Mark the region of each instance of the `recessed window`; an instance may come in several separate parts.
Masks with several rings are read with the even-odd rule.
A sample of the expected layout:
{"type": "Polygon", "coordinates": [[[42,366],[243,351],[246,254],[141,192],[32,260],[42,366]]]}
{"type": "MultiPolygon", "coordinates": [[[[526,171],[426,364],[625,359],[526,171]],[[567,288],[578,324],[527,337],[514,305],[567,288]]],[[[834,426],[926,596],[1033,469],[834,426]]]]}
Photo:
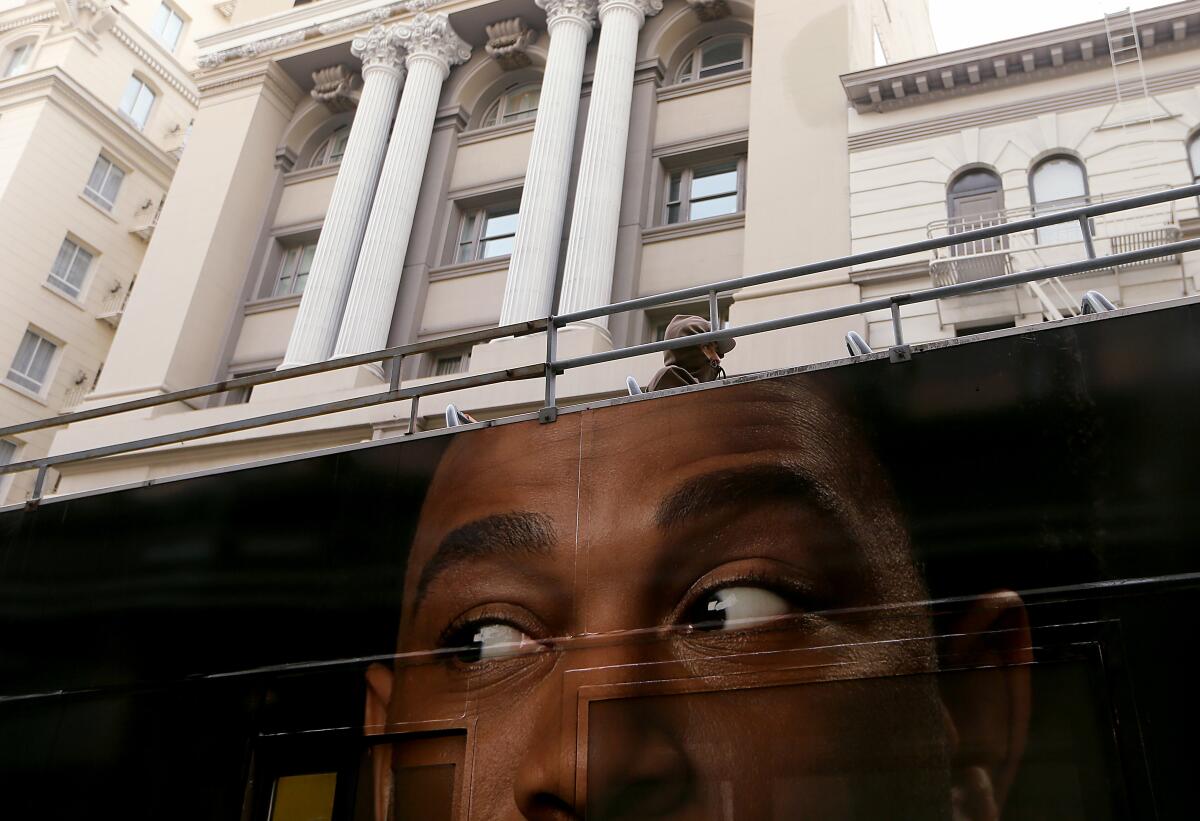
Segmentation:
{"type": "Polygon", "coordinates": [[[97,157],[83,193],[91,200],[106,210],[111,211],[125,175],[124,171],[111,162],[102,154],[97,157]]]}
{"type": "Polygon", "coordinates": [[[8,78],[24,73],[29,67],[32,61],[34,42],[28,41],[17,44],[7,52],[3,77],[8,78]]]}
{"type": "Polygon", "coordinates": [[[460,231],[456,262],[460,263],[506,256],[512,253],[518,220],[517,206],[508,206],[473,210],[464,215],[460,231]]]}
{"type": "Polygon", "coordinates": [[[687,83],[745,69],[749,66],[750,36],[742,34],[736,34],[710,38],[699,45],[685,58],[676,75],[676,83],[687,83]]]}
{"type": "Polygon", "coordinates": [[[41,393],[45,387],[58,346],[54,343],[32,330],[26,330],[7,375],[8,381],[35,393],[41,393]]]}
{"type": "MultiPolygon", "coordinates": [[[[253,391],[256,386],[243,386],[227,391],[224,395],[221,404],[227,406],[249,403],[253,391]]],[[[228,379],[234,379],[257,375],[268,372],[271,369],[262,369],[231,373],[228,379]]]]}
{"type": "Polygon", "coordinates": [[[345,153],[350,133],[350,126],[344,126],[337,129],[318,146],[308,167],[316,167],[340,163],[345,153]]]}
{"type": "Polygon", "coordinates": [[[293,245],[286,248],[278,273],[272,295],[278,297],[301,294],[304,289],[307,278],[310,272],[317,245],[313,242],[301,245],[293,245]]]}
{"type": "Polygon", "coordinates": [[[466,364],[467,356],[460,354],[445,356],[437,356],[434,364],[433,375],[438,377],[451,375],[460,373],[466,371],[466,364]]]}
{"type": "Polygon", "coordinates": [[[665,224],[675,224],[738,213],[743,207],[744,159],[735,159],[689,168],[676,170],[669,174],[665,201],[665,224]]]}
{"type": "Polygon", "coordinates": [[[488,108],[481,121],[480,126],[487,127],[535,119],[539,104],[541,88],[540,84],[526,84],[509,89],[488,108]]]}
{"type": "Polygon", "coordinates": [[[166,3],[162,3],[157,10],[151,29],[154,35],[167,50],[173,52],[176,47],[185,22],[181,15],[172,7],[166,3]]]}
{"type": "MultiPolygon", "coordinates": [[[[1086,171],[1080,161],[1070,155],[1058,155],[1043,160],[1033,170],[1030,176],[1030,188],[1035,214],[1039,215],[1080,206],[1086,203],[1088,194],[1086,171]]],[[[1050,244],[1082,242],[1082,234],[1078,222],[1065,223],[1036,229],[1036,236],[1038,244],[1050,244]]]]}
{"type": "Polygon", "coordinates": [[[47,281],[50,285],[74,298],[78,298],[94,257],[92,253],[81,247],[69,238],[65,238],[54,261],[47,281]]]}
{"type": "Polygon", "coordinates": [[[131,76],[128,82],[120,104],[120,111],[139,129],[144,128],[156,96],[147,84],[136,76],[131,76]]]}

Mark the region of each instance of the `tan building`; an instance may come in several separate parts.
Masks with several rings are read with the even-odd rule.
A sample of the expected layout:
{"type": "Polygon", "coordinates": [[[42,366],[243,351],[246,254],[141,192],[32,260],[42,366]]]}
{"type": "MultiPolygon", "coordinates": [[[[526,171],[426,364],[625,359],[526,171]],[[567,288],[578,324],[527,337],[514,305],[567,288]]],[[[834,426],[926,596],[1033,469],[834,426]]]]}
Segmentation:
{"type": "MultiPolygon", "coordinates": [[[[199,96],[189,68],[195,63],[190,37],[225,25],[229,21],[208,3],[155,0],[94,4],[44,2],[0,4],[0,245],[5,251],[0,283],[0,427],[56,414],[77,406],[94,387],[154,227],[155,219],[183,148],[199,96]]],[[[46,454],[52,430],[0,440],[0,463],[46,454]]],[[[0,477],[0,503],[27,495],[32,476],[0,477]]]]}
{"type": "MultiPolygon", "coordinates": [[[[91,405],[103,405],[247,374],[497,326],[937,236],[1095,197],[1191,182],[1187,139],[1200,118],[1189,49],[1200,41],[1200,1],[1140,13],[1128,38],[1116,19],[936,57],[924,0],[664,0],[433,0],[388,4],[327,0],[290,9],[268,2],[238,4],[229,30],[198,40],[200,111],[91,405]]],[[[889,294],[1080,258],[1084,239],[1067,228],[743,290],[720,299],[727,322],[742,325],[889,294]]],[[[106,486],[410,432],[406,401],[62,468],[59,493],[106,486]]],[[[944,302],[903,314],[907,342],[1063,316],[1089,286],[1126,305],[1174,297],[1196,287],[1190,262],[1172,261],[944,302]]],[[[57,453],[196,428],[374,392],[388,385],[379,369],[363,367],[71,426],[54,439],[57,453]]],[[[746,338],[725,362],[730,374],[839,358],[846,330],[859,331],[878,347],[892,344],[886,317],[872,314],[746,338]]],[[[546,341],[535,334],[405,360],[402,386],[543,361],[546,341]]],[[[559,338],[560,355],[582,354],[654,340],[674,312],[706,312],[704,300],[567,328],[559,338]]],[[[415,429],[440,427],[446,401],[485,419],[537,410],[543,387],[535,380],[468,389],[420,405],[415,429]]],[[[1185,230],[1196,211],[1189,203],[1094,225],[1098,252],[1147,247],[1185,230]]],[[[572,403],[624,393],[627,374],[644,386],[662,358],[658,354],[570,372],[558,381],[559,402],[572,403]]]]}

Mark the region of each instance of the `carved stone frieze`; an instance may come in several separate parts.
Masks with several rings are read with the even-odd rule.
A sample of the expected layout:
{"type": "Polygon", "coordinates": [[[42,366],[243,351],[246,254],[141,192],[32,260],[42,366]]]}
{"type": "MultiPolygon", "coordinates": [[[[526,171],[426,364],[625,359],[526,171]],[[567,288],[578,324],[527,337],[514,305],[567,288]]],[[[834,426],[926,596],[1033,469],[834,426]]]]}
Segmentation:
{"type": "Polygon", "coordinates": [[[337,113],[351,110],[357,106],[361,91],[358,81],[358,76],[352,72],[343,64],[336,64],[312,72],[314,86],[310,93],[313,99],[324,104],[332,112],[337,113]]]}
{"type": "Polygon", "coordinates": [[[548,24],[552,24],[561,18],[572,18],[580,20],[594,27],[597,21],[599,0],[535,0],[536,4],[546,12],[548,24]]]}
{"type": "Polygon", "coordinates": [[[448,71],[450,67],[469,60],[472,49],[454,30],[445,14],[431,14],[421,13],[416,15],[410,23],[401,23],[394,26],[391,30],[397,43],[408,52],[408,61],[415,57],[426,57],[436,59],[448,71]]]}
{"type": "Polygon", "coordinates": [[[730,16],[731,10],[726,0],[688,0],[689,4],[701,22],[715,21],[730,16]]]}
{"type": "Polygon", "coordinates": [[[485,26],[489,39],[485,47],[486,52],[505,70],[514,70],[529,66],[532,62],[527,49],[536,41],[538,33],[527,26],[521,18],[517,17],[485,26]]]}

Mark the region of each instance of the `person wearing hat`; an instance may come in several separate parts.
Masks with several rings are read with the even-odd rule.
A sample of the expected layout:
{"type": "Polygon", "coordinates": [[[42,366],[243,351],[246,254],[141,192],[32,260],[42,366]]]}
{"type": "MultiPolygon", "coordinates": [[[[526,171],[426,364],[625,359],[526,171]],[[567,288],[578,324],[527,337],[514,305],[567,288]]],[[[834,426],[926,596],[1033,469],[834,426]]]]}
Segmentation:
{"type": "MultiPolygon", "coordinates": [[[[664,367],[655,374],[648,387],[649,391],[662,390],[713,381],[724,376],[721,364],[722,357],[735,347],[736,341],[731,338],[700,345],[664,351],[664,367]]],[[[669,324],[664,338],[668,340],[708,333],[711,329],[709,321],[693,315],[676,315],[669,324]]]]}

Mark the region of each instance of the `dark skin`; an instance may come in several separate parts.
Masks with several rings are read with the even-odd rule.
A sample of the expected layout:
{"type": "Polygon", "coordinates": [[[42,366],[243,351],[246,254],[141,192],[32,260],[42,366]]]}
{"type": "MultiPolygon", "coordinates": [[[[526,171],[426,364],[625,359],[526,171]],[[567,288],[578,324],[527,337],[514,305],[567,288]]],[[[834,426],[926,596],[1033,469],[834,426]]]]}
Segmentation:
{"type": "MultiPolygon", "coordinates": [[[[459,436],[439,466],[422,513],[407,573],[399,649],[403,655],[443,650],[435,662],[371,668],[368,726],[398,730],[413,722],[462,718],[470,729],[473,777],[466,803],[468,817],[493,819],[648,818],[998,818],[1022,752],[1029,709],[1029,631],[1020,599],[1006,590],[984,596],[961,614],[961,628],[941,649],[960,666],[997,668],[985,674],[941,676],[924,590],[883,474],[852,426],[820,395],[763,382],[561,418],[555,425],[516,424],[459,436]]],[[[381,751],[376,773],[386,780],[389,764],[381,751]]]]}

